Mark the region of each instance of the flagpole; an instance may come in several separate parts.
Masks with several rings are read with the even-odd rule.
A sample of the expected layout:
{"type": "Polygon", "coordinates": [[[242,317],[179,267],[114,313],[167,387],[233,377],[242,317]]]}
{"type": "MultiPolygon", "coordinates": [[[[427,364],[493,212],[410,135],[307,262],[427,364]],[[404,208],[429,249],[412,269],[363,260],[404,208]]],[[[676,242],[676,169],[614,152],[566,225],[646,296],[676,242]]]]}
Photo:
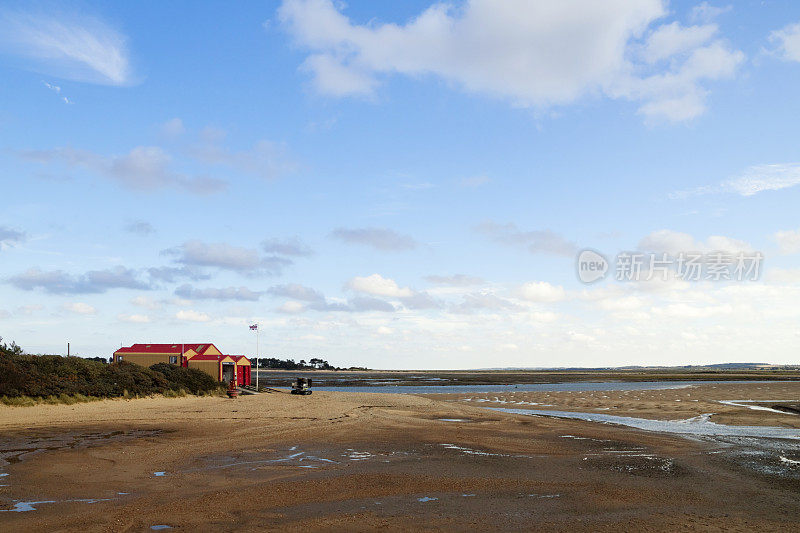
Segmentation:
{"type": "Polygon", "coordinates": [[[256,361],[256,388],[257,392],[259,390],[259,386],[258,382],[259,378],[258,374],[258,370],[259,348],[259,332],[258,323],[256,323],[257,348],[256,361]]]}

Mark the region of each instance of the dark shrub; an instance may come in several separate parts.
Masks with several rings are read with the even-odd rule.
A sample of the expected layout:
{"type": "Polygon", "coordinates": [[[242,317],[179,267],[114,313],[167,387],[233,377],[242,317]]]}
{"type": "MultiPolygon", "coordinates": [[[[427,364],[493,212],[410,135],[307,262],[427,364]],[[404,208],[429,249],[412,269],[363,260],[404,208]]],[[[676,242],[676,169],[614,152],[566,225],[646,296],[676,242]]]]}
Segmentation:
{"type": "Polygon", "coordinates": [[[171,389],[176,391],[183,389],[193,394],[203,394],[212,392],[216,390],[220,387],[220,383],[211,376],[200,370],[193,368],[186,368],[166,363],[158,363],[150,367],[150,370],[158,372],[164,375],[169,382],[171,389]]]}

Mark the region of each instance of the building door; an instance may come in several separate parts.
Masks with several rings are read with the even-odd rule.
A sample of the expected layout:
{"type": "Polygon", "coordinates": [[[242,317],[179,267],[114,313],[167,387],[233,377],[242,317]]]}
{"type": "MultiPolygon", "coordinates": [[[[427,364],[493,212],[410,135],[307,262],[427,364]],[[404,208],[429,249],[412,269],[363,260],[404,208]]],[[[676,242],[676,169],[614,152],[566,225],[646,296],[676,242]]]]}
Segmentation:
{"type": "Polygon", "coordinates": [[[228,383],[235,378],[235,374],[234,363],[223,363],[223,382],[228,383]]]}

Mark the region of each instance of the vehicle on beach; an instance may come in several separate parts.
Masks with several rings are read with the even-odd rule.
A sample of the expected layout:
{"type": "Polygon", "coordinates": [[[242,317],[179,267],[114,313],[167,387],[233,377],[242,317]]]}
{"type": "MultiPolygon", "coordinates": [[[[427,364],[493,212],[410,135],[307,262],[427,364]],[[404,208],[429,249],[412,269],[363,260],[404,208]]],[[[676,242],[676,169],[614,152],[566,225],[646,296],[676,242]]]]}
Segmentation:
{"type": "Polygon", "coordinates": [[[312,383],[312,378],[303,378],[301,377],[296,379],[295,383],[292,383],[291,394],[296,395],[309,395],[313,393],[310,389],[312,383]]]}

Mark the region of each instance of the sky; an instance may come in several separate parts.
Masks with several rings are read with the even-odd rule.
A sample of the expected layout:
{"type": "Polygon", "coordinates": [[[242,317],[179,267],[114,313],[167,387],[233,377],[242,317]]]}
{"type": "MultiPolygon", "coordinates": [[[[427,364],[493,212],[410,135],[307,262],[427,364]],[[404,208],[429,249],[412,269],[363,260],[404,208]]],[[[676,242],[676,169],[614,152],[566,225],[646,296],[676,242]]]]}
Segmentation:
{"type": "Polygon", "coordinates": [[[798,124],[800,113],[800,4],[792,1],[688,2],[649,0],[402,2],[287,0],[280,2],[0,2],[0,336],[34,353],[66,353],[108,357],[120,346],[140,342],[213,342],[226,353],[301,359],[320,357],[338,366],[410,369],[704,364],[742,361],[797,364],[800,351],[800,166],[798,124]],[[687,277],[683,259],[694,253],[702,275],[687,277]],[[599,265],[601,277],[588,281],[581,257],[599,265]],[[746,277],[730,275],[742,260],[750,261],[746,277]]]}

